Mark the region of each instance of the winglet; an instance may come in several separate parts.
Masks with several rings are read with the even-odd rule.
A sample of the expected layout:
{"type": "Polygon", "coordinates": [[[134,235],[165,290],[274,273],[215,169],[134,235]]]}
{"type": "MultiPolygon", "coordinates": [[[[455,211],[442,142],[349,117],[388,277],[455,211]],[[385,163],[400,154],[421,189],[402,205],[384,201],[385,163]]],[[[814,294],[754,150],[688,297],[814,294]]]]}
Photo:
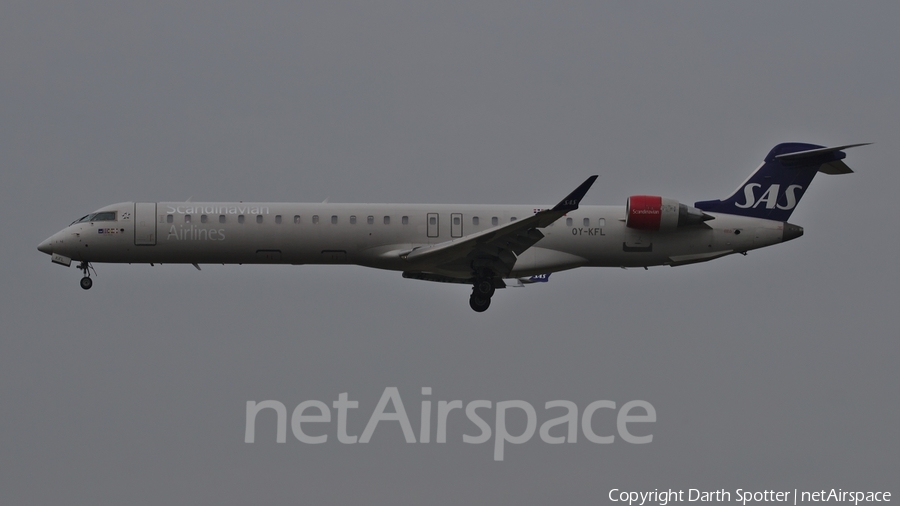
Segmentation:
{"type": "Polygon", "coordinates": [[[572,211],[578,209],[579,204],[582,199],[598,177],[597,175],[592,175],[553,208],[552,211],[572,211]]]}

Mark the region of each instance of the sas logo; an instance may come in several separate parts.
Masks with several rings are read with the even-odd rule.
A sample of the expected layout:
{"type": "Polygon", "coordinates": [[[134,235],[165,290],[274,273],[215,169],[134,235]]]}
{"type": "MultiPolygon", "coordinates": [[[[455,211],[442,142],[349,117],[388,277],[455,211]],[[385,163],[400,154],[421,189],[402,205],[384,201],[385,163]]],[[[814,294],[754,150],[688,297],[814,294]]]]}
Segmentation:
{"type": "Polygon", "coordinates": [[[745,200],[744,203],[735,202],[735,206],[743,209],[756,208],[765,203],[765,209],[772,209],[777,208],[783,210],[789,210],[795,207],[799,198],[796,193],[799,189],[802,192],[803,187],[799,185],[789,185],[783,193],[785,199],[783,204],[778,202],[780,189],[780,184],[772,184],[757,200],[755,190],[762,187],[757,183],[752,183],[747,185],[743,188],[745,200]]]}

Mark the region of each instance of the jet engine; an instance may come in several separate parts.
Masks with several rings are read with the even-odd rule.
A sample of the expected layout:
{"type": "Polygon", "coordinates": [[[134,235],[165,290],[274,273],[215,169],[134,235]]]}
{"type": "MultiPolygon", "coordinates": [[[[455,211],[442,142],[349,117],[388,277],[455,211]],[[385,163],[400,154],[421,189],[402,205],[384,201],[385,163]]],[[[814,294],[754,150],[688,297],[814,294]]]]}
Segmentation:
{"type": "Polygon", "coordinates": [[[659,231],[673,231],[682,227],[700,224],[714,218],[697,208],[682,204],[675,200],[658,196],[636,195],[628,198],[626,209],[626,226],[633,229],[659,231]]]}

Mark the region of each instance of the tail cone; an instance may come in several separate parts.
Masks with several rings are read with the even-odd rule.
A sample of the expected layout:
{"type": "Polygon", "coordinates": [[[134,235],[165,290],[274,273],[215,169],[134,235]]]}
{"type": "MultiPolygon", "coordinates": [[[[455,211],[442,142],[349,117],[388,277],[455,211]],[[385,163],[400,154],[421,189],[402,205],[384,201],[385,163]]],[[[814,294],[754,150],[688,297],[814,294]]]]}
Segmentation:
{"type": "Polygon", "coordinates": [[[799,226],[788,223],[785,223],[784,225],[782,242],[786,242],[794,239],[799,237],[803,235],[803,228],[799,226]]]}

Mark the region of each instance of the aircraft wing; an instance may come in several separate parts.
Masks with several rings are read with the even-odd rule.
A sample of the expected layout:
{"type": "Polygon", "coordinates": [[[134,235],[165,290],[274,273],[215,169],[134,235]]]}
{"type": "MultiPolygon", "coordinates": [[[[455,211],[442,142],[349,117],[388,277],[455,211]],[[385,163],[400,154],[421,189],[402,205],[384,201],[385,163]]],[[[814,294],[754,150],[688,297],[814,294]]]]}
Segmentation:
{"type": "Polygon", "coordinates": [[[598,177],[594,175],[586,180],[553,208],[541,211],[529,217],[498,226],[476,233],[430,246],[416,248],[401,256],[412,264],[411,268],[422,267],[424,271],[431,267],[438,267],[450,270],[470,270],[473,266],[490,269],[496,274],[504,276],[510,273],[519,255],[539,241],[545,236],[537,229],[546,227],[567,213],[577,209],[581,200],[598,177]]]}

